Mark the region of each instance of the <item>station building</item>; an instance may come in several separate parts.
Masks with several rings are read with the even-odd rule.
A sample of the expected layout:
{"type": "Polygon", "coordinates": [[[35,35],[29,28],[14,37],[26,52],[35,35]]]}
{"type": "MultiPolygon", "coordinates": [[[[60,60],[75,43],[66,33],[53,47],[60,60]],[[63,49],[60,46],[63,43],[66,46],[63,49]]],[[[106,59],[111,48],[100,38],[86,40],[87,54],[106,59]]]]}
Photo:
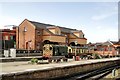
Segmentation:
{"type": "Polygon", "coordinates": [[[16,27],[11,28],[13,29],[0,29],[0,41],[2,44],[1,45],[3,46],[0,46],[0,49],[5,49],[16,48],[16,27]]]}
{"type": "Polygon", "coordinates": [[[107,56],[113,56],[120,55],[120,41],[108,41],[99,43],[90,44],[89,50],[90,49],[94,50],[93,51],[92,53],[96,53],[100,55],[107,56]]]}
{"type": "Polygon", "coordinates": [[[87,43],[87,39],[85,37],[84,32],[83,34],[82,30],[72,29],[64,27],[62,27],[54,25],[42,23],[28,20],[29,19],[25,19],[19,26],[16,30],[16,48],[18,49],[22,49],[26,50],[24,49],[35,50],[42,50],[42,46],[47,43],[52,44],[65,45],[69,45],[73,44],[74,45],[83,46],[87,43]],[[77,41],[77,45],[76,43],[77,41]]]}

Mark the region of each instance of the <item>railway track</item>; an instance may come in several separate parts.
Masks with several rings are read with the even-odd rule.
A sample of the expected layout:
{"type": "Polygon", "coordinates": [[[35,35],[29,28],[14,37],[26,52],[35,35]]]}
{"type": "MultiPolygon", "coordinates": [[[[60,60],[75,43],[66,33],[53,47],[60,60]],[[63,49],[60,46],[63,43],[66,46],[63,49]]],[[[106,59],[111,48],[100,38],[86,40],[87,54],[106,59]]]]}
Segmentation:
{"type": "MultiPolygon", "coordinates": [[[[120,65],[116,64],[114,65],[108,66],[98,69],[87,72],[81,73],[76,74],[67,76],[66,77],[58,78],[57,79],[58,80],[99,80],[106,76],[107,75],[112,72],[113,69],[117,69],[120,68],[120,65]]],[[[53,79],[53,80],[57,80],[55,79],[53,79]]],[[[116,78],[116,80],[117,80],[117,79],[116,78]]]]}
{"type": "Polygon", "coordinates": [[[86,79],[87,80],[91,79],[94,80],[98,80],[102,78],[108,74],[112,72],[113,69],[117,69],[120,68],[120,66],[114,66],[107,68],[103,69],[99,69],[85,74],[81,75],[75,78],[77,79],[74,80],[81,80],[86,79]]]}

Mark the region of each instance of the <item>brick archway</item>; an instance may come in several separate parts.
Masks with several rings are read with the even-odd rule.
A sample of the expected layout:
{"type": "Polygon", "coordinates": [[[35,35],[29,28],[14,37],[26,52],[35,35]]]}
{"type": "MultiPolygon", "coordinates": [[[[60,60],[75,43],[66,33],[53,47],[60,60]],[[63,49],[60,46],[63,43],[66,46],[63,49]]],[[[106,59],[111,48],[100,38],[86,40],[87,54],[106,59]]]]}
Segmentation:
{"type": "Polygon", "coordinates": [[[48,40],[44,40],[43,42],[43,46],[45,44],[60,44],[57,42],[52,42],[48,40]]]}
{"type": "Polygon", "coordinates": [[[50,41],[49,40],[45,40],[44,39],[43,44],[50,44],[50,41]]]}
{"type": "Polygon", "coordinates": [[[68,45],[72,46],[75,46],[75,42],[72,42],[68,45]]]}

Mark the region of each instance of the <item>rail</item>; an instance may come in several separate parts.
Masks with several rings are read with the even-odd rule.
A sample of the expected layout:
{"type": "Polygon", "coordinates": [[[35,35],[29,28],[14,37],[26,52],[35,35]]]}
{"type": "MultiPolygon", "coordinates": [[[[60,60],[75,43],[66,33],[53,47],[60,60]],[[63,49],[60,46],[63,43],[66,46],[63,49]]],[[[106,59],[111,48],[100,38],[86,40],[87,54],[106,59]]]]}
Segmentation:
{"type": "Polygon", "coordinates": [[[119,66],[117,65],[109,67],[108,67],[101,69],[96,70],[83,75],[82,75],[78,77],[76,77],[76,80],[88,79],[92,78],[90,79],[98,80],[102,78],[108,74],[112,72],[113,69],[117,69],[120,68],[120,64],[119,66]]]}
{"type": "MultiPolygon", "coordinates": [[[[113,69],[117,69],[120,68],[120,65],[118,64],[114,64],[116,65],[106,66],[99,69],[94,70],[87,72],[80,73],[72,75],[66,76],[66,77],[51,79],[53,80],[57,80],[55,79],[60,80],[64,80],[62,79],[67,80],[92,80],[90,79],[94,80],[98,80],[104,77],[110,73],[111,73],[113,69]]],[[[116,80],[117,80],[117,79],[116,78],[116,80]]]]}

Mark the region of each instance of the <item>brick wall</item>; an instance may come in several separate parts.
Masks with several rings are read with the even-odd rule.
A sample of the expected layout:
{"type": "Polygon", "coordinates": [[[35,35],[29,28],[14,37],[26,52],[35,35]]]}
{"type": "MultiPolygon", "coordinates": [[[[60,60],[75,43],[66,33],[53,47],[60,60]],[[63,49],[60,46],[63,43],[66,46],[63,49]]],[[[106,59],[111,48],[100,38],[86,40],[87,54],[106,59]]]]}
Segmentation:
{"type": "Polygon", "coordinates": [[[17,34],[17,38],[18,38],[19,35],[19,39],[17,39],[19,41],[19,49],[26,49],[28,45],[27,46],[27,42],[31,40],[31,49],[35,49],[35,26],[31,24],[31,23],[26,20],[25,20],[20,24],[19,29],[19,34],[17,34]],[[23,30],[26,28],[26,31],[23,30]]]}

